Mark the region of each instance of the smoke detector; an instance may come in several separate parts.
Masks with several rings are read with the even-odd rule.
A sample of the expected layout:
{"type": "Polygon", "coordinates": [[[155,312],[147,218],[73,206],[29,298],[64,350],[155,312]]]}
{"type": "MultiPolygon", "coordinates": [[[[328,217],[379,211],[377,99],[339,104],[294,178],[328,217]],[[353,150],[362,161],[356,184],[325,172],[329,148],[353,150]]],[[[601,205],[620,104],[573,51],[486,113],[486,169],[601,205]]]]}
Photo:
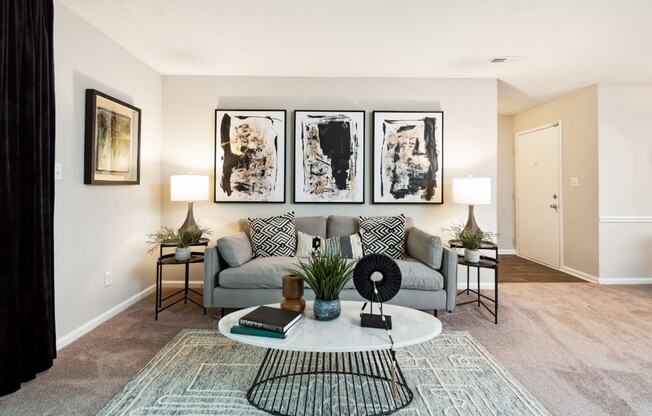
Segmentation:
{"type": "Polygon", "coordinates": [[[524,57],[520,56],[496,56],[498,57],[494,57],[488,62],[493,63],[512,63],[520,61],[524,59],[524,57]]]}

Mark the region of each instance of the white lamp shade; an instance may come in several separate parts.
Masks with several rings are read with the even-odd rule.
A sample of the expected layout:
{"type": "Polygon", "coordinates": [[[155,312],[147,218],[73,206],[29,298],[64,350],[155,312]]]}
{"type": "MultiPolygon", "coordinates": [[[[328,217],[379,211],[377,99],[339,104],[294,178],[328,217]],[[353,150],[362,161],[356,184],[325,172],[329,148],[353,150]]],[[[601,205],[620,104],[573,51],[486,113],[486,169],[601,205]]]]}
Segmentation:
{"type": "Polygon", "coordinates": [[[170,177],[171,191],[171,201],[187,201],[187,202],[208,200],[209,194],[209,180],[208,176],[194,175],[174,175],[170,177]]]}
{"type": "Polygon", "coordinates": [[[465,177],[461,178],[453,178],[453,202],[459,204],[471,205],[490,204],[491,202],[491,179],[488,177],[465,177]]]}

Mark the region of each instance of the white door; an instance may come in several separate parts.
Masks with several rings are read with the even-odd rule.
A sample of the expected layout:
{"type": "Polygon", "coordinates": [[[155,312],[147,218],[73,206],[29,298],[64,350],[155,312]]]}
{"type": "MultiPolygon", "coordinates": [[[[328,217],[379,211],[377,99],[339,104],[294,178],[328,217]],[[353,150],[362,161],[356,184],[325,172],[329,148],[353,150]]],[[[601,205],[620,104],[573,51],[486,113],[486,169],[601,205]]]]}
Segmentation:
{"type": "Polygon", "coordinates": [[[560,172],[560,143],[559,124],[544,128],[516,135],[516,170],[517,238],[518,252],[519,256],[525,257],[555,268],[560,268],[560,221],[561,205],[559,184],[560,172]]]}

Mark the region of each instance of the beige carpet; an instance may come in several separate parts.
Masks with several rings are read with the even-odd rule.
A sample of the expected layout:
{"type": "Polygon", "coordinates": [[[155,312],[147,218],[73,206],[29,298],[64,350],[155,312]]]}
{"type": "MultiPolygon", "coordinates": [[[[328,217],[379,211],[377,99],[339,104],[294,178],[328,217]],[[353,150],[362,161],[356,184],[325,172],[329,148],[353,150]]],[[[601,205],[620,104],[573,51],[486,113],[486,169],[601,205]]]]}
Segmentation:
{"type": "MultiPolygon", "coordinates": [[[[540,401],[554,415],[652,415],[652,286],[601,286],[585,283],[506,283],[501,285],[501,319],[498,326],[494,325],[486,312],[473,305],[460,306],[454,314],[440,313],[445,329],[468,331],[540,401]]],[[[54,367],[12,395],[0,399],[0,415],[87,415],[96,413],[170,340],[183,328],[214,328],[219,317],[214,309],[205,317],[200,309],[191,305],[179,305],[163,312],[158,322],[153,320],[153,297],[142,301],[61,351],[54,367]]]]}

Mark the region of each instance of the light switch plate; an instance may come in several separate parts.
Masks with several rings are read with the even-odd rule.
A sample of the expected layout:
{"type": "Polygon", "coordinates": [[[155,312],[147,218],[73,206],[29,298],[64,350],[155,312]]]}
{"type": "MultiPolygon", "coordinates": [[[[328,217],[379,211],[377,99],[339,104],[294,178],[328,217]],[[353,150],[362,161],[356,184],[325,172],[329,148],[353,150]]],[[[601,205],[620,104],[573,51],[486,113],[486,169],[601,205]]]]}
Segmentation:
{"type": "Polygon", "coordinates": [[[571,177],[570,180],[570,186],[573,187],[578,187],[579,185],[579,178],[577,177],[571,177]]]}
{"type": "Polygon", "coordinates": [[[62,164],[60,163],[55,163],[55,180],[62,180],[62,164]]]}

